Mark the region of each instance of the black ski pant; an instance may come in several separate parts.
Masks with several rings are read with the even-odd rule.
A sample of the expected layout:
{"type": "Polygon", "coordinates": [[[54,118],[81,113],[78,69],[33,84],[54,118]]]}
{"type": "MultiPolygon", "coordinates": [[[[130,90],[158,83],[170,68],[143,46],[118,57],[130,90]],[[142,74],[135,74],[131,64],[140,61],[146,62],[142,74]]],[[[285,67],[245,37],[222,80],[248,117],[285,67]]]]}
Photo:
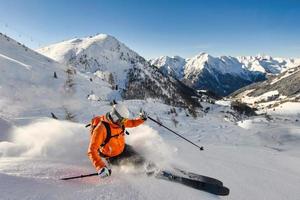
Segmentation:
{"type": "MultiPolygon", "coordinates": [[[[125,144],[125,147],[122,153],[117,156],[113,157],[106,158],[109,163],[113,165],[131,164],[138,165],[136,166],[142,165],[146,162],[145,161],[144,157],[137,153],[131,145],[125,144]]],[[[101,154],[100,155],[101,157],[101,154]]]]}

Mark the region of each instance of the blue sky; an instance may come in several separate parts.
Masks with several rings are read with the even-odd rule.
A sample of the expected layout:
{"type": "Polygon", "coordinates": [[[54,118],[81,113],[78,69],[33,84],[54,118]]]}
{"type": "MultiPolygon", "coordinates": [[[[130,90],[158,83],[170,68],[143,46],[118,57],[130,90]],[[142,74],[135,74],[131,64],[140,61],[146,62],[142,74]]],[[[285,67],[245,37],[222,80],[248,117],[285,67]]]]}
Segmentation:
{"type": "Polygon", "coordinates": [[[32,48],[36,48],[67,39],[92,35],[99,33],[104,33],[112,35],[143,56],[147,58],[157,57],[161,55],[179,55],[185,57],[191,57],[201,52],[207,52],[215,56],[224,55],[256,55],[262,52],[273,56],[300,57],[300,1],[296,0],[203,0],[147,0],[72,0],[0,0],[0,31],[8,35],[32,48]]]}

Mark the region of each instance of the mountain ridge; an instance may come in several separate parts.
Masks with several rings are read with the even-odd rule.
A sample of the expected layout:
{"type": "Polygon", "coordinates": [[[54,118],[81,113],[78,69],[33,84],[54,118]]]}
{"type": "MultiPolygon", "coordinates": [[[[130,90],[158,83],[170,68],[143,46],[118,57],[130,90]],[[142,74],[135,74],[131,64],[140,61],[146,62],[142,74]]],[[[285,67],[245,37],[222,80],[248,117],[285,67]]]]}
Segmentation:
{"type": "Polygon", "coordinates": [[[300,64],[300,59],[284,58],[273,58],[270,56],[264,56],[260,55],[256,56],[242,56],[238,57],[226,56],[215,57],[203,52],[191,58],[185,60],[181,67],[176,66],[177,70],[173,70],[172,65],[172,57],[167,57],[170,59],[167,59],[163,56],[159,58],[150,60],[151,63],[155,65],[160,69],[164,69],[163,73],[172,75],[177,78],[183,81],[190,86],[199,90],[210,90],[221,96],[226,96],[238,89],[255,82],[266,80],[269,76],[277,75],[291,68],[300,64]],[[183,71],[183,75],[177,74],[173,75],[175,71],[183,71]],[[173,72],[166,72],[166,68],[173,72]]]}

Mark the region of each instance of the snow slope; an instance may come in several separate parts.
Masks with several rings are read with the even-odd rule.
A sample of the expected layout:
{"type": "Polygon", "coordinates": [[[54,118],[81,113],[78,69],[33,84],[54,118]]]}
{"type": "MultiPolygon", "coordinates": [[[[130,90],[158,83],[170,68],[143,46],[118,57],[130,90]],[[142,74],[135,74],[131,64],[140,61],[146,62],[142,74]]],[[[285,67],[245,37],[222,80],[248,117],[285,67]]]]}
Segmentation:
{"type": "Polygon", "coordinates": [[[14,139],[10,142],[0,142],[0,151],[2,155],[0,162],[0,174],[1,178],[0,189],[3,199],[19,199],[20,197],[30,199],[72,199],[76,198],[89,199],[200,199],[295,199],[299,196],[300,174],[299,167],[300,162],[299,145],[300,132],[299,124],[291,121],[280,121],[268,122],[262,118],[252,119],[252,123],[245,129],[225,121],[219,111],[224,107],[215,106],[212,112],[203,117],[195,119],[186,116],[184,111],[176,109],[178,114],[176,118],[179,122],[176,128],[166,111],[171,107],[162,104],[139,101],[126,101],[132,112],[136,112],[141,105],[146,105],[145,109],[154,117],[158,116],[164,124],[178,131],[196,143],[205,147],[205,151],[200,151],[158,126],[149,121],[143,126],[129,130],[131,134],[127,137],[127,141],[148,158],[156,161],[160,166],[168,168],[173,165],[222,180],[231,190],[230,197],[219,197],[174,183],[145,176],[142,172],[136,171],[131,166],[114,167],[112,176],[107,179],[101,179],[94,177],[69,181],[58,181],[62,177],[91,173],[95,171],[86,156],[86,151],[88,143],[88,133],[83,124],[74,123],[49,119],[38,119],[16,127],[10,132],[14,139]]]}
{"type": "Polygon", "coordinates": [[[89,76],[82,74],[74,69],[58,63],[29,49],[6,36],[0,35],[0,68],[2,76],[0,78],[0,93],[1,97],[0,102],[0,116],[7,118],[22,118],[37,116],[50,116],[51,111],[62,118],[69,113],[71,113],[80,119],[80,115],[83,108],[89,108],[92,103],[88,98],[89,95],[96,93],[99,98],[103,100],[108,100],[115,99],[117,94],[111,90],[111,86],[97,77],[92,75],[89,76]],[[91,77],[95,80],[93,82],[89,81],[91,77]],[[54,78],[54,71],[58,77],[54,78]]]}

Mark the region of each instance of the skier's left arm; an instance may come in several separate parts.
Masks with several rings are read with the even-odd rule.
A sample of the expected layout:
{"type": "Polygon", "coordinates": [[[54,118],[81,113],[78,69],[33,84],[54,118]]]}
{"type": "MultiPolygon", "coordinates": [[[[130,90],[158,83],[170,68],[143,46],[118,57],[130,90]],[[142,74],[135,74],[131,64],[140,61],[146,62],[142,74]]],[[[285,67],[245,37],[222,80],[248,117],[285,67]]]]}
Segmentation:
{"type": "Polygon", "coordinates": [[[124,123],[125,128],[130,128],[138,126],[144,122],[144,121],[146,121],[141,118],[136,118],[138,119],[126,119],[124,123]]]}
{"type": "Polygon", "coordinates": [[[136,119],[126,119],[124,123],[125,128],[130,128],[138,126],[143,123],[143,122],[147,120],[148,116],[146,112],[142,110],[140,110],[140,114],[139,115],[140,117],[136,119]]]}

